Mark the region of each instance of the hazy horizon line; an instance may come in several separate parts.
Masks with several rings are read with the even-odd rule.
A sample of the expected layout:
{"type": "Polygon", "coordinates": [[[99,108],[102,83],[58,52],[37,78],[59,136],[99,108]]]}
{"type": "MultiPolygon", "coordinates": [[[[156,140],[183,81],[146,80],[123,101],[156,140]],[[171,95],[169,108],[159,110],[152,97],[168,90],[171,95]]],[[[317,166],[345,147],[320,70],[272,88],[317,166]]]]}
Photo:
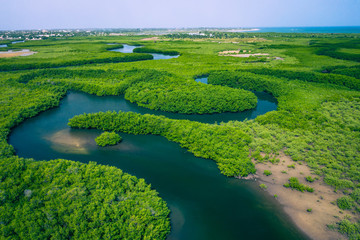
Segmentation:
{"type": "Polygon", "coordinates": [[[222,27],[218,26],[196,27],[72,27],[66,28],[68,27],[46,28],[35,28],[13,29],[0,29],[0,31],[22,31],[29,30],[27,31],[38,30],[105,30],[110,29],[108,30],[115,29],[126,29],[130,30],[135,29],[140,29],[147,30],[145,29],[159,30],[168,29],[175,30],[182,29],[186,30],[197,29],[246,29],[273,28],[318,28],[345,27],[360,27],[360,25],[340,25],[336,26],[326,25],[322,26],[318,25],[319,26],[267,26],[245,27],[222,27]]]}

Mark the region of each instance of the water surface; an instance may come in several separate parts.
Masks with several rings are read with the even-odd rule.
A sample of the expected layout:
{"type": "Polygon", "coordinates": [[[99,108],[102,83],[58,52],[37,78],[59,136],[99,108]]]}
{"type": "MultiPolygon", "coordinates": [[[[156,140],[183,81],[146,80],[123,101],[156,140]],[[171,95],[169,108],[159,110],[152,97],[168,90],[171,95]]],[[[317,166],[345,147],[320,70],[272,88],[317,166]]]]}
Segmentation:
{"type": "Polygon", "coordinates": [[[360,26],[339,26],[341,27],[335,26],[329,26],[327,27],[263,27],[255,28],[259,30],[252,31],[255,32],[269,32],[288,33],[360,33],[360,26]]]}
{"type": "Polygon", "coordinates": [[[17,41],[13,41],[12,44],[21,43],[26,42],[23,40],[19,40],[17,41]]]}
{"type": "Polygon", "coordinates": [[[167,239],[172,240],[178,239],[191,240],[205,239],[209,240],[230,239],[306,239],[302,232],[298,230],[284,212],[278,202],[264,192],[259,190],[256,182],[228,178],[222,175],[213,161],[195,157],[177,144],[169,141],[163,137],[150,135],[132,135],[120,133],[124,141],[115,146],[103,148],[96,146],[94,139],[102,132],[98,130],[88,130],[70,129],[67,125],[68,119],[78,114],[110,110],[136,111],[142,113],[148,112],[157,113],[157,112],[138,107],[125,101],[122,97],[98,97],[82,93],[70,92],[61,102],[60,106],[42,113],[36,117],[27,120],[13,130],[8,141],[15,147],[17,154],[21,157],[30,157],[40,160],[48,160],[58,158],[63,158],[86,163],[90,161],[94,161],[100,164],[114,166],[140,178],[144,178],[154,188],[159,192],[161,197],[167,202],[171,212],[172,231],[167,239]]]}
{"type": "MultiPolygon", "coordinates": [[[[133,53],[133,49],[140,47],[141,46],[133,46],[125,44],[120,44],[123,45],[123,48],[112,49],[109,51],[112,51],[124,53],[133,53]]],[[[116,45],[114,44],[107,44],[110,45],[116,45]]]]}
{"type": "MultiPolygon", "coordinates": [[[[133,50],[136,48],[143,47],[141,46],[133,46],[125,44],[122,44],[124,48],[112,49],[109,51],[113,51],[125,53],[133,53],[133,50]]],[[[153,60],[167,59],[176,58],[180,56],[178,55],[169,55],[157,53],[148,53],[150,54],[154,57],[153,60]]]]}
{"type": "Polygon", "coordinates": [[[201,78],[196,78],[195,81],[206,84],[208,84],[208,77],[199,77],[201,78]]]}

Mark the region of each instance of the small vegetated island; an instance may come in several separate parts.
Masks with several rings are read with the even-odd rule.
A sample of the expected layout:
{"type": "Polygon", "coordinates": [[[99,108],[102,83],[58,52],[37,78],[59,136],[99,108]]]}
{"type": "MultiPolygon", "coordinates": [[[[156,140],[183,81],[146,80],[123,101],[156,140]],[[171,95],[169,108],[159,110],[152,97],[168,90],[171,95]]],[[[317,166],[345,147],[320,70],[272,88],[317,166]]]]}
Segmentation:
{"type": "Polygon", "coordinates": [[[121,141],[123,141],[122,140],[121,136],[114,132],[105,132],[96,138],[95,139],[96,144],[99,146],[103,147],[108,146],[115,145],[121,141]]]}
{"type": "Polygon", "coordinates": [[[122,95],[129,101],[146,108],[183,114],[206,114],[241,111],[256,108],[257,100],[254,91],[271,93],[278,100],[278,109],[251,120],[209,124],[129,112],[112,112],[84,113],[68,120],[71,128],[94,128],[106,131],[96,141],[101,146],[115,144],[121,140],[115,132],[159,135],[179,144],[196,156],[215,161],[221,173],[229,177],[244,178],[255,174],[262,181],[261,188],[291,206],[292,202],[284,195],[307,198],[307,202],[297,210],[306,215],[305,222],[293,218],[296,224],[314,239],[321,235],[336,238],[341,235],[353,240],[360,237],[359,211],[360,207],[360,67],[359,60],[360,34],[237,33],[205,32],[201,35],[173,34],[160,37],[155,41],[144,40],[142,36],[85,37],[29,41],[13,45],[8,42],[0,42],[7,45],[1,51],[28,49],[36,54],[29,56],[0,58],[0,102],[0,236],[5,239],[42,238],[105,239],[165,239],[170,231],[169,210],[166,204],[147,183],[116,168],[92,163],[86,164],[60,159],[49,161],[39,161],[19,158],[7,140],[12,128],[43,111],[59,105],[59,101],[72,89],[100,96],[109,95],[122,95]],[[108,50],[121,47],[121,43],[142,46],[131,53],[112,52],[108,50]],[[149,53],[180,54],[178,58],[154,61],[149,53]],[[198,83],[193,79],[207,75],[209,84],[198,83]],[[321,222],[317,219],[325,204],[328,215],[322,215],[321,222]],[[307,228],[307,221],[317,229],[307,228]]]}

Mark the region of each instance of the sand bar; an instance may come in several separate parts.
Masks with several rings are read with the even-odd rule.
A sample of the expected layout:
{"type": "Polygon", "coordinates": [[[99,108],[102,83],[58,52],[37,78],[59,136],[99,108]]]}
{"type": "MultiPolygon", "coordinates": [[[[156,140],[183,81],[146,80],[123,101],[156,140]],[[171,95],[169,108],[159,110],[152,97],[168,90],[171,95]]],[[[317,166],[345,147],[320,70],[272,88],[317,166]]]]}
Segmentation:
{"type": "Polygon", "coordinates": [[[140,39],[143,41],[155,41],[161,39],[158,37],[150,37],[152,38],[148,38],[140,39]]]}
{"type": "Polygon", "coordinates": [[[21,56],[29,56],[34,54],[37,52],[33,52],[27,49],[26,49],[19,51],[15,51],[9,50],[5,52],[1,52],[0,50],[0,58],[5,58],[21,56]]]}
{"type": "Polygon", "coordinates": [[[344,236],[335,231],[327,229],[327,225],[341,221],[346,215],[350,216],[354,221],[358,219],[351,211],[345,210],[340,210],[337,205],[332,203],[344,195],[341,191],[334,192],[332,187],[324,183],[321,178],[312,183],[307,182],[304,177],[308,176],[316,177],[311,170],[305,163],[301,165],[295,162],[288,156],[282,153],[279,155],[280,164],[273,164],[269,162],[263,163],[256,163],[257,174],[253,176],[260,184],[265,184],[267,187],[266,191],[272,196],[277,195],[276,198],[283,207],[285,211],[291,218],[296,225],[312,239],[320,240],[339,239],[346,239],[344,236]],[[301,183],[308,185],[314,189],[313,193],[298,191],[283,187],[290,177],[297,177],[301,183]],[[263,174],[264,170],[270,170],[273,174],[267,177],[263,174]],[[294,164],[296,169],[287,167],[294,164]],[[313,209],[309,213],[307,209],[313,209]]]}
{"type": "Polygon", "coordinates": [[[228,56],[235,57],[248,58],[254,56],[267,56],[270,54],[264,53],[256,53],[252,54],[238,54],[222,55],[219,56],[228,56]]]}

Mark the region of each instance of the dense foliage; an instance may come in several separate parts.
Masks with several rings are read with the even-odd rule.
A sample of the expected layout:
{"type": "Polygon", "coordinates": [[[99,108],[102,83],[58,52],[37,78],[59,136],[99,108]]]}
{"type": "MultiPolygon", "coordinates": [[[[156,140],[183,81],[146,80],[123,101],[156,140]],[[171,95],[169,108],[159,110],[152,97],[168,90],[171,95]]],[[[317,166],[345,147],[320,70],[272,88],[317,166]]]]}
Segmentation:
{"type": "Polygon", "coordinates": [[[136,48],[132,51],[135,53],[159,53],[172,56],[179,55],[180,53],[176,51],[163,50],[147,48],[145,47],[140,47],[142,48],[138,47],[140,48],[136,48]]]}
{"type": "Polygon", "coordinates": [[[122,140],[121,136],[114,132],[105,132],[96,138],[95,139],[96,144],[103,147],[110,145],[114,145],[118,143],[122,140]]]}
{"type": "Polygon", "coordinates": [[[223,87],[207,85],[193,81],[181,81],[173,79],[161,79],[153,81],[143,82],[135,84],[125,91],[125,98],[142,106],[150,109],[191,114],[195,113],[202,114],[206,113],[229,112],[237,112],[255,108],[257,101],[256,95],[248,91],[237,89],[232,89],[227,87],[223,87]]]}
{"type": "Polygon", "coordinates": [[[145,181],[129,175],[114,167],[97,165],[93,163],[85,164],[63,160],[56,160],[45,162],[21,159],[14,157],[0,160],[0,235],[2,239],[129,239],[164,239],[170,230],[170,225],[168,219],[169,211],[164,201],[159,198],[157,192],[151,189],[145,181]]]}
{"type": "Polygon", "coordinates": [[[44,86],[24,85],[10,80],[8,81],[2,81],[0,85],[1,94],[0,97],[1,104],[0,111],[0,156],[12,156],[14,152],[13,148],[6,141],[11,128],[13,128],[26,119],[34,116],[40,112],[58,105],[60,100],[65,94],[65,88],[61,87],[57,87],[50,84],[42,85],[44,86]]]}
{"type": "Polygon", "coordinates": [[[352,222],[347,219],[345,219],[341,221],[335,226],[331,226],[331,227],[336,229],[341,233],[345,234],[351,240],[356,240],[360,239],[360,223],[358,222],[352,222]]]}
{"type": "Polygon", "coordinates": [[[312,46],[319,48],[318,49],[316,53],[320,55],[325,55],[334,58],[353,61],[358,62],[360,62],[360,54],[356,53],[354,53],[359,45],[359,41],[357,40],[352,40],[337,42],[330,42],[326,40],[324,41],[314,41],[312,42],[312,46]],[[355,49],[352,51],[344,51],[344,49],[355,49]]]}
{"type": "Polygon", "coordinates": [[[172,141],[180,143],[182,147],[186,148],[196,156],[211,159],[217,162],[218,167],[223,174],[227,176],[246,176],[250,173],[255,173],[254,165],[248,156],[249,149],[247,146],[251,140],[248,135],[244,134],[241,130],[231,127],[205,124],[186,120],[175,120],[166,118],[162,116],[148,115],[149,114],[142,115],[130,112],[106,112],[104,113],[101,112],[79,115],[69,120],[69,126],[76,128],[94,128],[101,129],[105,131],[119,131],[134,134],[148,134],[161,135],[172,141]]]}
{"type": "Polygon", "coordinates": [[[114,57],[101,58],[83,59],[76,59],[67,61],[65,60],[60,60],[55,62],[33,63],[16,64],[8,63],[0,64],[0,71],[4,71],[23,70],[32,69],[55,68],[70,66],[78,66],[86,64],[105,63],[131,62],[136,61],[150,60],[153,59],[153,56],[146,54],[140,54],[138,55],[129,55],[114,57]]]}
{"type": "Polygon", "coordinates": [[[342,197],[338,199],[337,200],[337,204],[339,208],[344,210],[347,209],[349,210],[350,209],[354,208],[355,203],[353,199],[352,198],[348,196],[343,196],[345,197],[342,197]]]}
{"type": "Polygon", "coordinates": [[[140,70],[118,71],[110,70],[106,71],[102,70],[85,70],[77,71],[62,69],[53,69],[47,70],[33,71],[18,78],[18,82],[25,83],[32,81],[42,85],[44,78],[48,78],[51,83],[64,86],[70,89],[83,91],[101,96],[106,95],[116,95],[125,94],[125,98],[143,107],[158,110],[191,114],[197,113],[198,114],[222,112],[235,112],[242,111],[256,107],[257,99],[253,93],[240,89],[234,89],[227,87],[214,86],[198,83],[192,80],[177,79],[169,73],[151,70],[140,70]]]}
{"type": "Polygon", "coordinates": [[[360,80],[355,78],[338,74],[326,73],[321,73],[302,71],[293,71],[278,69],[272,69],[264,68],[262,69],[254,69],[238,72],[222,72],[211,74],[209,77],[209,83],[217,84],[221,84],[221,82],[225,81],[229,84],[233,84],[240,80],[244,81],[244,76],[247,76],[246,73],[249,72],[260,75],[259,78],[264,78],[263,74],[267,78],[272,77],[285,78],[291,80],[300,80],[310,82],[329,83],[350,88],[356,90],[360,90],[360,80]]]}

